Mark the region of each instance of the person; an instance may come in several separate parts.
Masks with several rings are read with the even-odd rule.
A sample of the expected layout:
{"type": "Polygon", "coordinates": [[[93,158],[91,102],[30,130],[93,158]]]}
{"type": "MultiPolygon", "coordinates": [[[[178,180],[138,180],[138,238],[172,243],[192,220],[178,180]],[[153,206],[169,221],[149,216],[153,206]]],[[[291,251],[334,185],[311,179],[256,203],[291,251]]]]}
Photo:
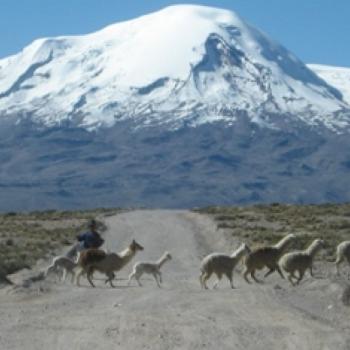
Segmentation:
{"type": "Polygon", "coordinates": [[[100,235],[97,230],[97,222],[93,219],[91,220],[90,220],[88,225],[89,229],[89,231],[82,233],[77,236],[77,239],[80,244],[80,250],[88,249],[93,248],[98,248],[102,246],[104,242],[104,241],[100,235]]]}

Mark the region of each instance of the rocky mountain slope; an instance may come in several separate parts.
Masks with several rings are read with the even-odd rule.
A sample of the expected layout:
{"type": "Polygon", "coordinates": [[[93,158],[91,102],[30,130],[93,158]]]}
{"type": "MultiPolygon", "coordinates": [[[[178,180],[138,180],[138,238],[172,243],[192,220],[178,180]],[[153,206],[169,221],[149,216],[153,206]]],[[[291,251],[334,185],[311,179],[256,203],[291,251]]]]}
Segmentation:
{"type": "Polygon", "coordinates": [[[342,91],[317,75],[290,52],[230,11],[191,5],[178,5],[126,22],[114,24],[97,32],[83,36],[38,39],[16,55],[0,60],[0,185],[2,196],[0,210],[51,208],[72,208],[106,206],[188,207],[202,205],[281,201],[299,203],[350,200],[350,159],[345,150],[349,148],[350,108],[342,91]]]}
{"type": "Polygon", "coordinates": [[[9,116],[19,120],[28,115],[34,120],[47,126],[58,125],[67,121],[76,126],[92,129],[102,125],[110,126],[121,120],[136,120],[139,125],[164,125],[168,128],[179,128],[185,124],[194,126],[213,121],[235,122],[237,114],[246,114],[251,120],[264,126],[279,127],[285,123],[293,123],[300,120],[308,125],[322,124],[331,129],[343,129],[349,125],[349,107],[336,89],[322,80],[290,52],[244,21],[233,12],[212,8],[188,5],[178,5],[129,21],[112,25],[94,33],[82,36],[38,39],[18,54],[0,61],[0,112],[3,117],[9,116]]]}

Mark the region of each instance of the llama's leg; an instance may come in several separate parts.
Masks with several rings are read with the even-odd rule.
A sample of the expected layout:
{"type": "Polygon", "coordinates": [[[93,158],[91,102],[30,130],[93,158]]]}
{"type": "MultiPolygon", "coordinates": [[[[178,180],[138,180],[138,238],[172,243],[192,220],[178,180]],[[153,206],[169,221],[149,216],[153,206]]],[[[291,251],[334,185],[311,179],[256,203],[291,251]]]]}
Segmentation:
{"type": "Polygon", "coordinates": [[[269,269],[265,275],[264,276],[265,278],[271,274],[275,271],[275,268],[273,268],[269,267],[269,269]]]}
{"type": "Polygon", "coordinates": [[[61,267],[57,266],[56,267],[56,282],[58,277],[58,281],[61,282],[62,282],[63,276],[63,269],[61,267]]]}
{"type": "Polygon", "coordinates": [[[111,280],[113,279],[109,280],[110,285],[112,288],[116,288],[117,287],[113,284],[113,280],[111,280]]]}
{"type": "Polygon", "coordinates": [[[161,284],[162,282],[162,275],[161,271],[156,272],[158,273],[159,281],[161,284]]]}
{"type": "Polygon", "coordinates": [[[233,284],[233,271],[229,272],[227,272],[226,275],[229,280],[231,288],[234,289],[235,289],[234,285],[233,284]]]}
{"type": "Polygon", "coordinates": [[[87,273],[87,279],[91,286],[94,287],[95,287],[94,283],[92,282],[91,275],[90,273],[87,273]]]}
{"type": "Polygon", "coordinates": [[[134,276],[135,279],[140,287],[142,287],[142,283],[141,285],[140,279],[143,273],[139,271],[135,271],[134,276]]]}
{"type": "Polygon", "coordinates": [[[76,278],[76,282],[77,286],[80,286],[80,279],[84,272],[84,271],[82,268],[77,275],[76,278]]]}
{"type": "Polygon", "coordinates": [[[298,278],[295,274],[296,271],[294,270],[290,272],[291,278],[293,278],[297,280],[299,277],[298,278]]]}
{"type": "Polygon", "coordinates": [[[73,270],[70,271],[71,277],[71,282],[73,285],[75,278],[75,271],[73,270]]]}
{"type": "Polygon", "coordinates": [[[114,288],[115,288],[115,285],[113,283],[113,279],[115,278],[115,274],[113,272],[109,272],[107,273],[108,279],[107,281],[109,281],[111,287],[114,288]]]}
{"type": "Polygon", "coordinates": [[[54,279],[56,283],[61,281],[62,277],[62,271],[60,267],[56,265],[54,266],[54,270],[53,270],[55,274],[55,275],[54,279]]]}
{"type": "Polygon", "coordinates": [[[129,276],[128,281],[128,286],[130,286],[132,278],[134,278],[136,273],[135,272],[134,270],[129,276]]]}
{"type": "Polygon", "coordinates": [[[339,267],[342,262],[344,258],[343,259],[343,255],[337,255],[337,258],[335,263],[336,267],[336,274],[339,276],[340,275],[340,271],[339,267]]]}
{"type": "Polygon", "coordinates": [[[201,271],[200,278],[199,276],[200,284],[202,289],[205,289],[204,276],[205,278],[206,273],[205,271],[201,271]]]}
{"type": "Polygon", "coordinates": [[[277,265],[279,264],[268,265],[269,270],[264,276],[265,278],[277,270],[277,271],[280,275],[283,280],[284,278],[284,276],[279,266],[277,265]]]}
{"type": "Polygon", "coordinates": [[[288,279],[290,282],[293,287],[295,285],[292,278],[292,273],[289,273],[288,278],[288,279]]]}
{"type": "Polygon", "coordinates": [[[135,278],[139,286],[142,287],[143,286],[140,281],[140,277],[142,276],[138,275],[136,276],[135,277],[135,278]]]}
{"type": "Polygon", "coordinates": [[[250,271],[246,268],[243,275],[245,280],[246,280],[247,283],[251,284],[251,282],[248,278],[248,275],[250,271]]]}
{"type": "Polygon", "coordinates": [[[303,270],[299,270],[299,277],[296,283],[298,286],[300,282],[303,278],[305,272],[304,268],[303,270]]]}
{"type": "Polygon", "coordinates": [[[91,276],[92,277],[93,270],[91,269],[90,268],[87,272],[87,277],[88,281],[92,287],[96,287],[95,286],[92,281],[92,280],[91,276]]]}
{"type": "Polygon", "coordinates": [[[256,278],[255,274],[255,270],[252,270],[251,272],[251,276],[256,283],[262,283],[262,281],[260,281],[260,280],[256,278]]]}
{"type": "Polygon", "coordinates": [[[206,283],[209,278],[210,278],[212,273],[206,272],[205,271],[203,278],[202,276],[203,285],[205,289],[208,289],[208,287],[206,283]]]}
{"type": "Polygon", "coordinates": [[[158,277],[156,273],[152,273],[153,276],[156,281],[157,284],[160,289],[161,287],[161,286],[158,280],[158,277]]]}
{"type": "Polygon", "coordinates": [[[109,281],[110,283],[110,280],[114,280],[116,277],[114,273],[115,272],[112,272],[108,275],[107,273],[107,279],[106,278],[105,283],[106,285],[109,281]],[[109,277],[108,276],[111,276],[111,278],[109,277]]]}
{"type": "Polygon", "coordinates": [[[279,274],[283,280],[284,278],[285,280],[285,278],[280,267],[278,266],[280,265],[276,265],[276,269],[279,274]]]}
{"type": "Polygon", "coordinates": [[[106,275],[105,284],[109,283],[111,281],[111,277],[107,272],[106,275]]]}
{"type": "Polygon", "coordinates": [[[222,274],[220,273],[216,273],[217,279],[218,280],[214,283],[213,288],[214,289],[216,289],[222,278],[222,274]]]}
{"type": "Polygon", "coordinates": [[[199,277],[200,285],[202,289],[204,288],[203,281],[203,279],[204,273],[202,272],[199,277]]]}
{"type": "Polygon", "coordinates": [[[60,277],[60,271],[58,267],[59,266],[54,265],[52,268],[52,270],[50,272],[52,271],[54,275],[54,281],[57,282],[59,281],[60,277]]]}
{"type": "Polygon", "coordinates": [[[62,278],[62,282],[65,282],[66,278],[67,272],[65,268],[63,268],[62,278]]]}
{"type": "Polygon", "coordinates": [[[309,268],[311,278],[312,277],[314,277],[313,272],[313,268],[312,263],[309,268]]]}

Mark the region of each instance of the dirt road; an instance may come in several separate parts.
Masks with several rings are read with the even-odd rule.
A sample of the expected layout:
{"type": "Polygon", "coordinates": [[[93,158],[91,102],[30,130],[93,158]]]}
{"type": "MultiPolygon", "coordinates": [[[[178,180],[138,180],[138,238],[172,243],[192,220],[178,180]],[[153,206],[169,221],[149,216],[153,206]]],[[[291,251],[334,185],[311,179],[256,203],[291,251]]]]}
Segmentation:
{"type": "Polygon", "coordinates": [[[232,238],[225,238],[210,219],[204,216],[184,211],[147,210],[130,212],[107,218],[106,248],[115,251],[123,250],[133,237],[146,248],[134,260],[156,260],[167,249],[175,258],[163,266],[164,287],[159,290],[151,276],[143,278],[143,287],[138,287],[135,282],[128,288],[125,280],[130,272],[132,263],[119,273],[116,289],[109,288],[96,274],[96,289],[91,288],[84,278],[81,288],[67,282],[63,284],[47,281],[38,282],[27,288],[4,288],[0,290],[0,349],[8,350],[13,349],[95,349],[162,349],[279,349],[350,349],[350,309],[343,306],[339,298],[342,289],[339,283],[321,266],[316,266],[316,279],[308,279],[298,288],[291,288],[287,281],[280,279],[278,275],[273,276],[261,285],[248,285],[237,272],[234,276],[235,290],[230,290],[228,281],[223,280],[217,290],[202,291],[199,286],[199,265],[202,257],[212,251],[229,252],[239,244],[232,238]]]}

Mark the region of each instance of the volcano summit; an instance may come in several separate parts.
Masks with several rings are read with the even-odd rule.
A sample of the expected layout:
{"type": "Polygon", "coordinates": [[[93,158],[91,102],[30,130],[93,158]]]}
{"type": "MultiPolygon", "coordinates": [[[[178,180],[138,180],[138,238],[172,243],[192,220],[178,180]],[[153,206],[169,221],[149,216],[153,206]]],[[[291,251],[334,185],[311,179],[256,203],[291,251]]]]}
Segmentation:
{"type": "Polygon", "coordinates": [[[97,32],[82,36],[48,38],[36,40],[16,55],[0,60],[0,99],[1,151],[0,186],[4,200],[0,206],[1,210],[57,207],[64,208],[118,205],[180,207],[198,205],[279,201],[300,202],[342,201],[350,199],[349,184],[350,158],[339,150],[349,149],[350,107],[339,90],[325,81],[289,51],[230,11],[193,5],[176,5],[136,19],[111,25],[97,32]]]}

